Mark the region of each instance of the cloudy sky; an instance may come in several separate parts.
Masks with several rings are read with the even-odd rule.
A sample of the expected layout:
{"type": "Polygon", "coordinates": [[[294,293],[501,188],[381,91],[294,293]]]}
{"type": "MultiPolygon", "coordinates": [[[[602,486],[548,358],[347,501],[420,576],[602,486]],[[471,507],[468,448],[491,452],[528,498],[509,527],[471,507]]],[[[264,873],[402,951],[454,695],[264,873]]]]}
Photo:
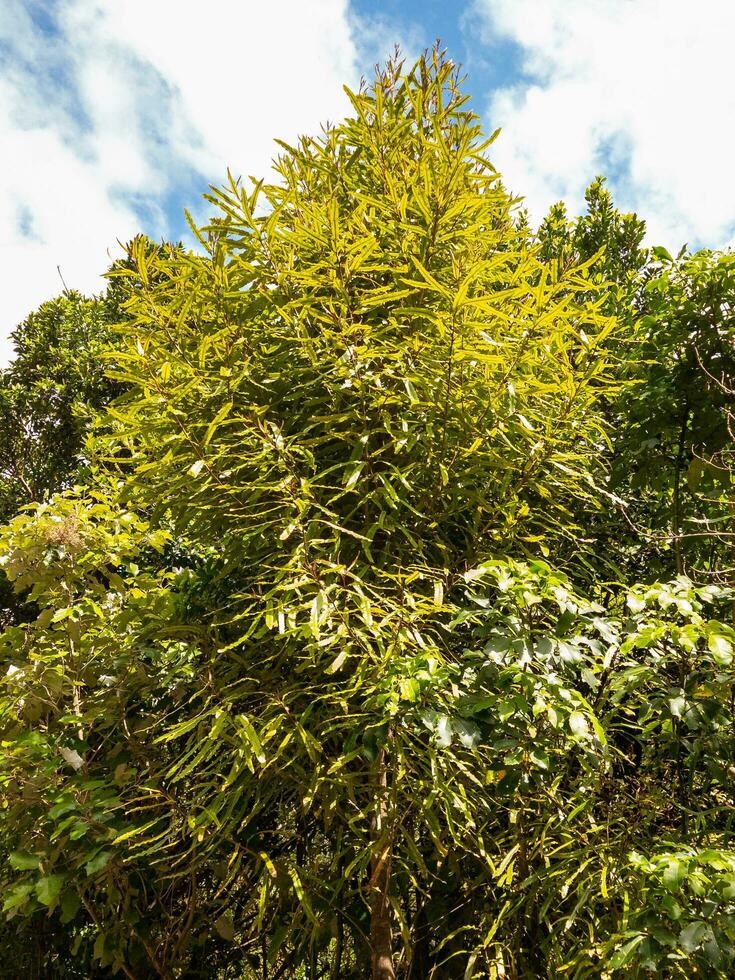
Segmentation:
{"type": "Polygon", "coordinates": [[[97,292],[116,245],[142,230],[155,238],[184,237],[183,207],[201,214],[200,195],[209,182],[221,182],[227,169],[243,175],[267,173],[275,136],[287,140],[339,118],[347,108],[342,84],[356,85],[397,42],[411,55],[440,38],[468,73],[467,87],[488,130],[503,127],[492,158],[511,190],[522,195],[536,220],[554,200],[564,199],[573,213],[580,209],[585,187],[597,173],[607,174],[618,204],[647,218],[652,244],[723,247],[735,239],[735,181],[731,175],[735,141],[735,90],[731,78],[735,0],[361,0],[126,0],[0,0],[0,362],[8,357],[7,333],[36,305],[60,291],[62,281],[85,292],[97,292]]]}

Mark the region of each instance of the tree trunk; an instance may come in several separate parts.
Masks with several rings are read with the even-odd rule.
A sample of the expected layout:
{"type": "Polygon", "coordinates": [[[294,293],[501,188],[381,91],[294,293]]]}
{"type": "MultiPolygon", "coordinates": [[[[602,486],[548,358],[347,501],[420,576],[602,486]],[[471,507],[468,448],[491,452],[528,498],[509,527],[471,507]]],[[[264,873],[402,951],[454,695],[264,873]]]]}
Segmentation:
{"type": "MultiPolygon", "coordinates": [[[[730,564],[735,569],[735,501],[730,501],[729,505],[730,517],[730,530],[733,535],[730,540],[730,553],[731,559],[730,564]]],[[[733,626],[735,627],[735,590],[731,602],[731,618],[733,626]]],[[[728,581],[725,583],[732,588],[735,583],[728,581]]]]}
{"type": "Polygon", "coordinates": [[[384,751],[381,750],[376,761],[373,784],[377,795],[375,815],[373,819],[373,856],[371,862],[370,893],[370,935],[372,980],[395,980],[395,971],[393,959],[392,934],[388,896],[390,887],[392,847],[389,830],[386,825],[387,805],[387,773],[385,765],[384,751]]]}
{"type": "Polygon", "coordinates": [[[685,573],[685,566],[681,535],[682,530],[681,507],[681,492],[680,487],[683,462],[684,462],[686,433],[689,419],[689,408],[686,404],[682,417],[675,463],[672,504],[672,533],[677,576],[685,573]]]}
{"type": "Polygon", "coordinates": [[[336,937],[334,953],[330,973],[330,980],[340,980],[342,973],[342,961],[344,946],[344,925],[342,916],[338,914],[336,918],[336,937]]]}

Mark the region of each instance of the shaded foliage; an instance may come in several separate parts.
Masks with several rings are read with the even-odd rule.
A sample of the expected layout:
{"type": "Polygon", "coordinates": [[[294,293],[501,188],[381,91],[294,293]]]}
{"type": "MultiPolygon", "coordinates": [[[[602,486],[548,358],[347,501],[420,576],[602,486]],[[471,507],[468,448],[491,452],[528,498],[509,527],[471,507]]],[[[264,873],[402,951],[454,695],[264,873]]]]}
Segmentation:
{"type": "Polygon", "coordinates": [[[570,223],[562,203],[554,206],[537,232],[542,256],[553,262],[584,261],[596,256],[594,268],[600,281],[607,281],[607,308],[631,328],[618,351],[620,378],[626,380],[619,399],[612,401],[606,412],[611,435],[610,490],[620,498],[617,511],[601,515],[588,529],[615,557],[610,570],[629,581],[651,579],[686,573],[699,580],[731,585],[733,578],[731,426],[735,363],[732,302],[735,289],[732,254],[702,251],[692,255],[684,248],[675,259],[662,246],[644,250],[641,245],[645,226],[635,215],[619,213],[602,181],[599,177],[587,190],[587,213],[570,223]]]}

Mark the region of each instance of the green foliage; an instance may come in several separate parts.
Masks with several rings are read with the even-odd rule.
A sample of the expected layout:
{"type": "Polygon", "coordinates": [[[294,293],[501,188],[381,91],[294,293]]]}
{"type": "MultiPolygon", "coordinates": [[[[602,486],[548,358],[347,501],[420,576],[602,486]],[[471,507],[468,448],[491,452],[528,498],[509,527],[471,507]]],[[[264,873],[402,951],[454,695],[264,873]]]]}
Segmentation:
{"type": "MultiPolygon", "coordinates": [[[[0,373],[0,520],[7,521],[25,504],[44,499],[56,491],[72,485],[84,473],[83,440],[98,411],[124,389],[106,375],[103,353],[109,354],[116,341],[110,325],[125,318],[122,309],[123,289],[115,282],[100,296],[88,299],[71,290],[44,304],[13,332],[14,361],[0,373]]],[[[16,926],[14,936],[8,928],[0,934],[1,959],[10,965],[8,976],[17,977],[15,963],[28,962],[29,977],[62,976],[88,976],[89,962],[72,955],[66,927],[56,928],[48,921],[29,930],[16,926]]],[[[31,620],[39,613],[35,604],[13,591],[8,579],[0,570],[0,623],[4,626],[31,620]]],[[[113,263],[112,269],[129,267],[128,258],[113,263]]],[[[155,252],[155,245],[142,238],[139,245],[155,252]]]]}
{"type": "MultiPolygon", "coordinates": [[[[12,333],[14,356],[9,366],[0,372],[0,424],[4,433],[0,446],[0,520],[10,520],[24,504],[40,501],[72,484],[79,475],[84,439],[93,419],[107,403],[124,392],[124,386],[110,378],[106,372],[118,338],[113,328],[127,317],[123,308],[129,285],[114,277],[104,294],[89,299],[69,289],[28,316],[12,333]]],[[[131,268],[131,251],[160,256],[174,254],[180,246],[156,245],[142,235],[127,245],[125,257],[112,263],[111,275],[131,268]]]]}
{"type": "MultiPolygon", "coordinates": [[[[723,621],[731,593],[684,577],[659,582],[653,564],[632,588],[603,586],[603,569],[640,563],[640,545],[619,514],[622,506],[656,512],[646,495],[636,498],[632,464],[650,425],[663,426],[665,392],[682,395],[682,350],[706,351],[712,366],[723,329],[707,330],[704,297],[731,295],[728,261],[645,255],[639,219],[618,214],[600,180],[589,189],[587,215],[571,226],[557,207],[534,242],[485,155],[488,148],[450,64],[435,52],[410,69],[390,62],[371,88],[350,94],[353,115],[319,137],[283,147],[276,184],[230,182],[207,197],[218,213],[198,234],[198,255],[137,240],[111,273],[112,295],[126,297],[106,381],[123,393],[86,437],[87,483],[23,511],[0,532],[0,563],[29,611],[0,637],[1,879],[6,917],[66,931],[76,963],[133,977],[584,977],[731,975],[735,953],[735,851],[731,848],[735,631],[723,621]],[[633,326],[643,302],[649,319],[633,326]]],[[[709,370],[718,383],[697,402],[709,459],[726,460],[729,376],[709,370]]]]}
{"type": "Polygon", "coordinates": [[[735,367],[733,356],[733,297],[735,293],[735,258],[729,253],[700,252],[693,256],[660,259],[649,268],[637,305],[639,316],[636,375],[639,383],[627,391],[619,409],[621,418],[613,476],[614,485],[635,501],[631,516],[644,535],[643,561],[656,574],[686,573],[710,581],[731,582],[732,475],[731,454],[732,436],[731,413],[735,367]]]}
{"type": "Polygon", "coordinates": [[[645,225],[634,215],[621,214],[614,206],[601,177],[587,189],[587,213],[570,223],[563,204],[554,205],[538,231],[541,257],[562,265],[595,257],[594,273],[607,283],[605,308],[631,327],[614,353],[619,362],[618,377],[628,382],[606,412],[611,441],[609,489],[619,498],[621,510],[602,515],[587,525],[587,532],[614,558],[607,570],[628,580],[651,579],[686,573],[699,580],[732,584],[732,435],[731,412],[734,384],[732,303],[735,288],[732,254],[703,251],[690,255],[684,248],[674,259],[664,247],[641,248],[645,225]]]}
{"type": "Polygon", "coordinates": [[[440,77],[383,78],[374,95],[353,95],[357,117],[287,153],[278,164],[283,183],[247,192],[235,184],[209,197],[223,212],[201,236],[207,258],[191,255],[160,263],[139,255],[135,298],[128,306],[130,343],[115,378],[143,396],[115,409],[120,425],[110,448],[129,472],[131,459],[140,464],[129,491],[147,495],[185,525],[195,520],[200,538],[211,524],[209,543],[232,537],[254,562],[253,538],[265,554],[275,547],[301,554],[303,535],[327,534],[322,550],[360,554],[378,568],[380,550],[426,551],[430,566],[466,557],[478,547],[507,553],[579,531],[569,520],[569,501],[598,502],[593,479],[606,437],[598,412],[603,397],[616,391],[606,347],[616,326],[587,298],[596,293],[584,264],[556,275],[532,249],[518,242],[509,220],[510,203],[483,155],[478,127],[444,66],[440,77]]]}
{"type": "Polygon", "coordinates": [[[75,292],[68,292],[42,305],[17,328],[13,335],[15,357],[10,366],[0,373],[0,424],[3,434],[0,450],[0,510],[3,520],[11,519],[21,505],[42,499],[47,494],[62,488],[76,469],[85,427],[85,419],[121,391],[120,386],[106,377],[101,352],[109,347],[112,339],[110,324],[121,316],[113,303],[103,298],[88,299],[75,292]]]}
{"type": "Polygon", "coordinates": [[[102,963],[151,964],[162,977],[200,944],[229,943],[242,949],[264,935],[274,963],[308,961],[312,950],[334,956],[334,932],[341,919],[356,968],[364,956],[364,891],[373,842],[369,816],[376,791],[369,777],[380,757],[387,767],[385,820],[391,828],[391,897],[408,955],[429,971],[456,962],[490,971],[500,963],[525,975],[598,976],[602,963],[652,965],[685,977],[693,963],[725,970],[732,956],[733,853],[729,848],[734,630],[707,617],[704,605],[720,599],[715,589],[697,591],[687,580],[632,591],[623,617],[577,596],[567,578],[541,562],[490,561],[457,577],[431,617],[440,640],[407,657],[388,656],[378,677],[363,654],[349,672],[302,635],[275,623],[255,639],[261,660],[251,666],[243,642],[235,655],[211,648],[211,634],[186,621],[190,573],[146,574],[138,565],[140,547],[161,548],[165,538],[129,514],[97,500],[62,498],[11,524],[2,549],[12,578],[34,589],[42,611],[34,626],[5,632],[6,656],[12,657],[3,699],[5,839],[11,850],[5,893],[6,912],[31,916],[46,907],[75,927],[102,963]],[[421,918],[444,924],[422,937],[421,918]],[[181,932],[182,915],[195,936],[181,932]]]}
{"type": "Polygon", "coordinates": [[[605,186],[605,178],[597,177],[590,185],[585,194],[587,212],[574,221],[568,221],[565,205],[561,202],[554,204],[539,228],[537,237],[540,245],[540,254],[543,260],[563,263],[586,261],[596,256],[595,272],[600,278],[624,289],[644,268],[648,259],[648,250],[642,246],[646,225],[634,213],[621,214],[614,205],[610,192],[605,186]]]}

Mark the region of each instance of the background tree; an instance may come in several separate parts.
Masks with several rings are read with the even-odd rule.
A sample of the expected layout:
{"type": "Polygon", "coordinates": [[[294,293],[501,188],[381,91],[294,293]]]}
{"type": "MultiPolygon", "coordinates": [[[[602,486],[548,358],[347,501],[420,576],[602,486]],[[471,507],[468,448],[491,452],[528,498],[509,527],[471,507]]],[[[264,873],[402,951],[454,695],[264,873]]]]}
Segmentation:
{"type": "MultiPolygon", "coordinates": [[[[39,501],[69,486],[79,474],[83,443],[91,421],[110,401],[125,391],[125,386],[109,377],[108,369],[114,362],[114,352],[118,341],[114,326],[125,320],[124,303],[127,297],[123,280],[113,277],[104,293],[90,298],[69,290],[35,310],[12,332],[13,357],[8,367],[0,371],[0,423],[3,429],[0,444],[0,520],[8,520],[25,504],[39,501]]],[[[157,245],[142,235],[126,246],[125,256],[111,263],[110,273],[130,268],[133,247],[154,254],[168,254],[181,246],[157,245]]]]}
{"type": "MultiPolygon", "coordinates": [[[[0,374],[0,522],[9,521],[26,505],[43,500],[81,479],[84,469],[83,445],[87,432],[102,408],[125,389],[105,373],[113,361],[118,336],[111,327],[124,319],[122,282],[114,281],[101,295],[91,298],[69,290],[35,310],[12,332],[13,360],[0,374]]],[[[0,941],[10,977],[17,977],[17,963],[27,960],[29,977],[91,976],[92,962],[72,953],[68,930],[47,922],[27,928],[17,922],[5,930],[0,941]]],[[[34,619],[39,609],[16,592],[0,569],[0,626],[34,619]]],[[[125,258],[113,262],[112,269],[130,267],[129,246],[125,258]]],[[[140,240],[149,251],[159,248],[145,238],[140,240]]]]}
{"type": "Polygon", "coordinates": [[[733,582],[731,523],[731,419],[734,360],[732,305],[735,284],[731,254],[701,251],[693,255],[683,249],[675,260],[664,248],[643,249],[644,223],[632,214],[621,214],[615,207],[601,177],[587,189],[587,213],[569,222],[563,204],[554,205],[538,231],[542,257],[563,263],[597,257],[594,268],[599,282],[607,281],[607,309],[632,328],[618,352],[620,376],[629,380],[618,400],[610,404],[611,461],[610,490],[621,498],[617,511],[603,513],[590,532],[616,560],[610,570],[629,581],[667,577],[685,572],[702,581],[733,582]]]}
{"type": "Polygon", "coordinates": [[[88,416],[121,391],[119,384],[106,377],[101,353],[110,347],[112,339],[111,323],[121,318],[119,307],[106,297],[88,298],[71,291],[44,304],[17,327],[13,334],[14,359],[0,376],[0,407],[3,435],[0,445],[0,504],[4,520],[14,516],[21,505],[39,500],[66,486],[77,467],[88,416]]]}
{"type": "Polygon", "coordinates": [[[626,395],[619,438],[619,462],[613,473],[618,482],[623,468],[638,501],[628,515],[645,542],[640,559],[651,574],[686,574],[701,580],[733,583],[731,503],[733,497],[730,459],[732,394],[735,366],[734,325],[731,301],[735,292],[733,255],[703,252],[691,256],[684,253],[677,261],[662,253],[650,270],[638,302],[640,383],[626,395]]]}
{"type": "MultiPolygon", "coordinates": [[[[24,506],[43,499],[73,482],[79,471],[83,438],[94,414],[121,390],[119,384],[106,377],[102,354],[114,341],[110,325],[122,316],[119,304],[110,296],[87,298],[76,292],[68,291],[31,313],[13,332],[14,360],[0,374],[0,520],[5,524],[24,506]]],[[[75,974],[66,928],[50,922],[15,923],[4,926],[0,938],[8,977],[18,976],[18,964],[26,962],[29,979],[58,975],[84,976],[84,963],[75,974]]],[[[15,593],[4,572],[0,571],[0,626],[32,620],[39,613],[36,604],[15,593]]]]}

